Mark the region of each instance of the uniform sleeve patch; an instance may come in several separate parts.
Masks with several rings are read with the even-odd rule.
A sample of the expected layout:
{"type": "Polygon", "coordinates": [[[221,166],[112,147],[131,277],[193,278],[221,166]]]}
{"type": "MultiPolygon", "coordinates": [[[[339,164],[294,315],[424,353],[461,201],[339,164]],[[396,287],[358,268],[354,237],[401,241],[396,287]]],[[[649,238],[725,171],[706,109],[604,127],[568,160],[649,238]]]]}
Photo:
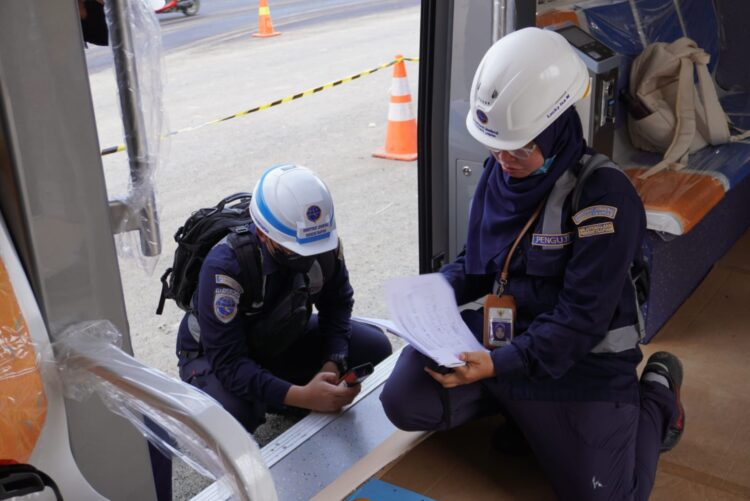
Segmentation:
{"type": "Polygon", "coordinates": [[[578,230],[578,234],[579,238],[583,238],[590,237],[598,235],[615,233],[614,226],[612,222],[607,222],[603,223],[595,224],[579,227],[578,230]]]}
{"type": "Polygon", "coordinates": [[[229,276],[222,274],[215,274],[215,283],[218,285],[224,285],[240,293],[244,292],[243,288],[235,279],[229,276]]]}
{"type": "Polygon", "coordinates": [[[604,205],[595,205],[583,209],[577,212],[572,218],[574,223],[578,225],[587,220],[594,218],[602,218],[615,219],[618,210],[616,207],[604,205]]]}
{"type": "Polygon", "coordinates": [[[219,321],[226,324],[234,319],[238,311],[239,297],[240,297],[238,292],[232,289],[224,288],[217,288],[214,294],[213,310],[216,317],[219,321]]]}
{"type": "Polygon", "coordinates": [[[571,233],[557,234],[541,234],[535,233],[532,237],[532,246],[549,247],[558,248],[571,244],[571,233]]]}

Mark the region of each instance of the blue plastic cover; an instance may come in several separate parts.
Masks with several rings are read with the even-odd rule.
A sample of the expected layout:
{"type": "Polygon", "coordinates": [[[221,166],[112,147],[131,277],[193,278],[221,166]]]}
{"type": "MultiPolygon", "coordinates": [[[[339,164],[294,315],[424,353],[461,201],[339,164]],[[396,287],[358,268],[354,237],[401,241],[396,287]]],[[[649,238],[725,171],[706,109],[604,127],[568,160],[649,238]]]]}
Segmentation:
{"type": "Polygon", "coordinates": [[[433,499],[414,492],[383,481],[375,479],[371,479],[354,492],[351,496],[347,498],[347,501],[369,500],[386,501],[434,501],[433,499]]]}
{"type": "Polygon", "coordinates": [[[715,65],[719,50],[718,23],[711,0],[679,0],[680,11],[678,12],[673,0],[625,0],[621,1],[602,0],[586,3],[582,5],[592,35],[603,43],[622,55],[636,57],[644,48],[633,11],[634,6],[647,43],[662,42],[670,42],[687,35],[711,55],[710,70],[715,65]],[[681,13],[687,33],[683,32],[680,20],[681,13]]]}

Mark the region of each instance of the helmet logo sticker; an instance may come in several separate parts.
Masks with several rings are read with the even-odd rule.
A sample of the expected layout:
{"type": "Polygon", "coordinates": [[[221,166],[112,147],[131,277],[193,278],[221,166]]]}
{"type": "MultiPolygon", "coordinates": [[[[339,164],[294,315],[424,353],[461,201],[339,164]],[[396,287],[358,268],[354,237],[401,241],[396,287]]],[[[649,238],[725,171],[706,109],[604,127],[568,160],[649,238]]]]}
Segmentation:
{"type": "Polygon", "coordinates": [[[488,122],[488,118],[486,114],[481,110],[477,110],[476,113],[478,119],[482,124],[486,124],[488,122]]]}
{"type": "Polygon", "coordinates": [[[306,215],[307,219],[313,223],[317,222],[320,218],[322,214],[321,208],[316,205],[312,205],[306,210],[306,215]]]}

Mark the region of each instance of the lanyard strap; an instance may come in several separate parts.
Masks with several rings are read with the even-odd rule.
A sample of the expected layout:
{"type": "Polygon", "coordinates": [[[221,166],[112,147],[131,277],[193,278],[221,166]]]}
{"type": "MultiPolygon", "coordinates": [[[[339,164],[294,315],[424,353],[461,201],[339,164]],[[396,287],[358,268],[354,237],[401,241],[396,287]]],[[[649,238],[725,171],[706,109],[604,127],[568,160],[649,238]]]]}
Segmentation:
{"type": "Polygon", "coordinates": [[[508,281],[510,263],[516,249],[523,238],[539,215],[546,201],[546,197],[536,209],[518,235],[510,249],[506,257],[503,268],[499,276],[499,285],[497,293],[498,296],[502,296],[507,285],[508,281]]]}

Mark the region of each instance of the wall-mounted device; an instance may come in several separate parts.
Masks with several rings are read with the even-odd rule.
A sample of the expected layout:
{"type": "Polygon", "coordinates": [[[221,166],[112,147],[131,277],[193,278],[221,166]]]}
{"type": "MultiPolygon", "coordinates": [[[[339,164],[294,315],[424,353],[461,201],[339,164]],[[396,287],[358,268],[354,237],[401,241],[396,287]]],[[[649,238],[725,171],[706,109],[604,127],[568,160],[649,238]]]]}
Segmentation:
{"type": "Polygon", "coordinates": [[[577,51],[581,58],[585,63],[592,79],[592,89],[588,96],[575,105],[582,122],[584,136],[588,144],[599,152],[611,157],[614,140],[614,129],[617,103],[616,94],[619,64],[619,56],[611,49],[574,24],[569,22],[549,28],[563,36],[577,51]]]}

